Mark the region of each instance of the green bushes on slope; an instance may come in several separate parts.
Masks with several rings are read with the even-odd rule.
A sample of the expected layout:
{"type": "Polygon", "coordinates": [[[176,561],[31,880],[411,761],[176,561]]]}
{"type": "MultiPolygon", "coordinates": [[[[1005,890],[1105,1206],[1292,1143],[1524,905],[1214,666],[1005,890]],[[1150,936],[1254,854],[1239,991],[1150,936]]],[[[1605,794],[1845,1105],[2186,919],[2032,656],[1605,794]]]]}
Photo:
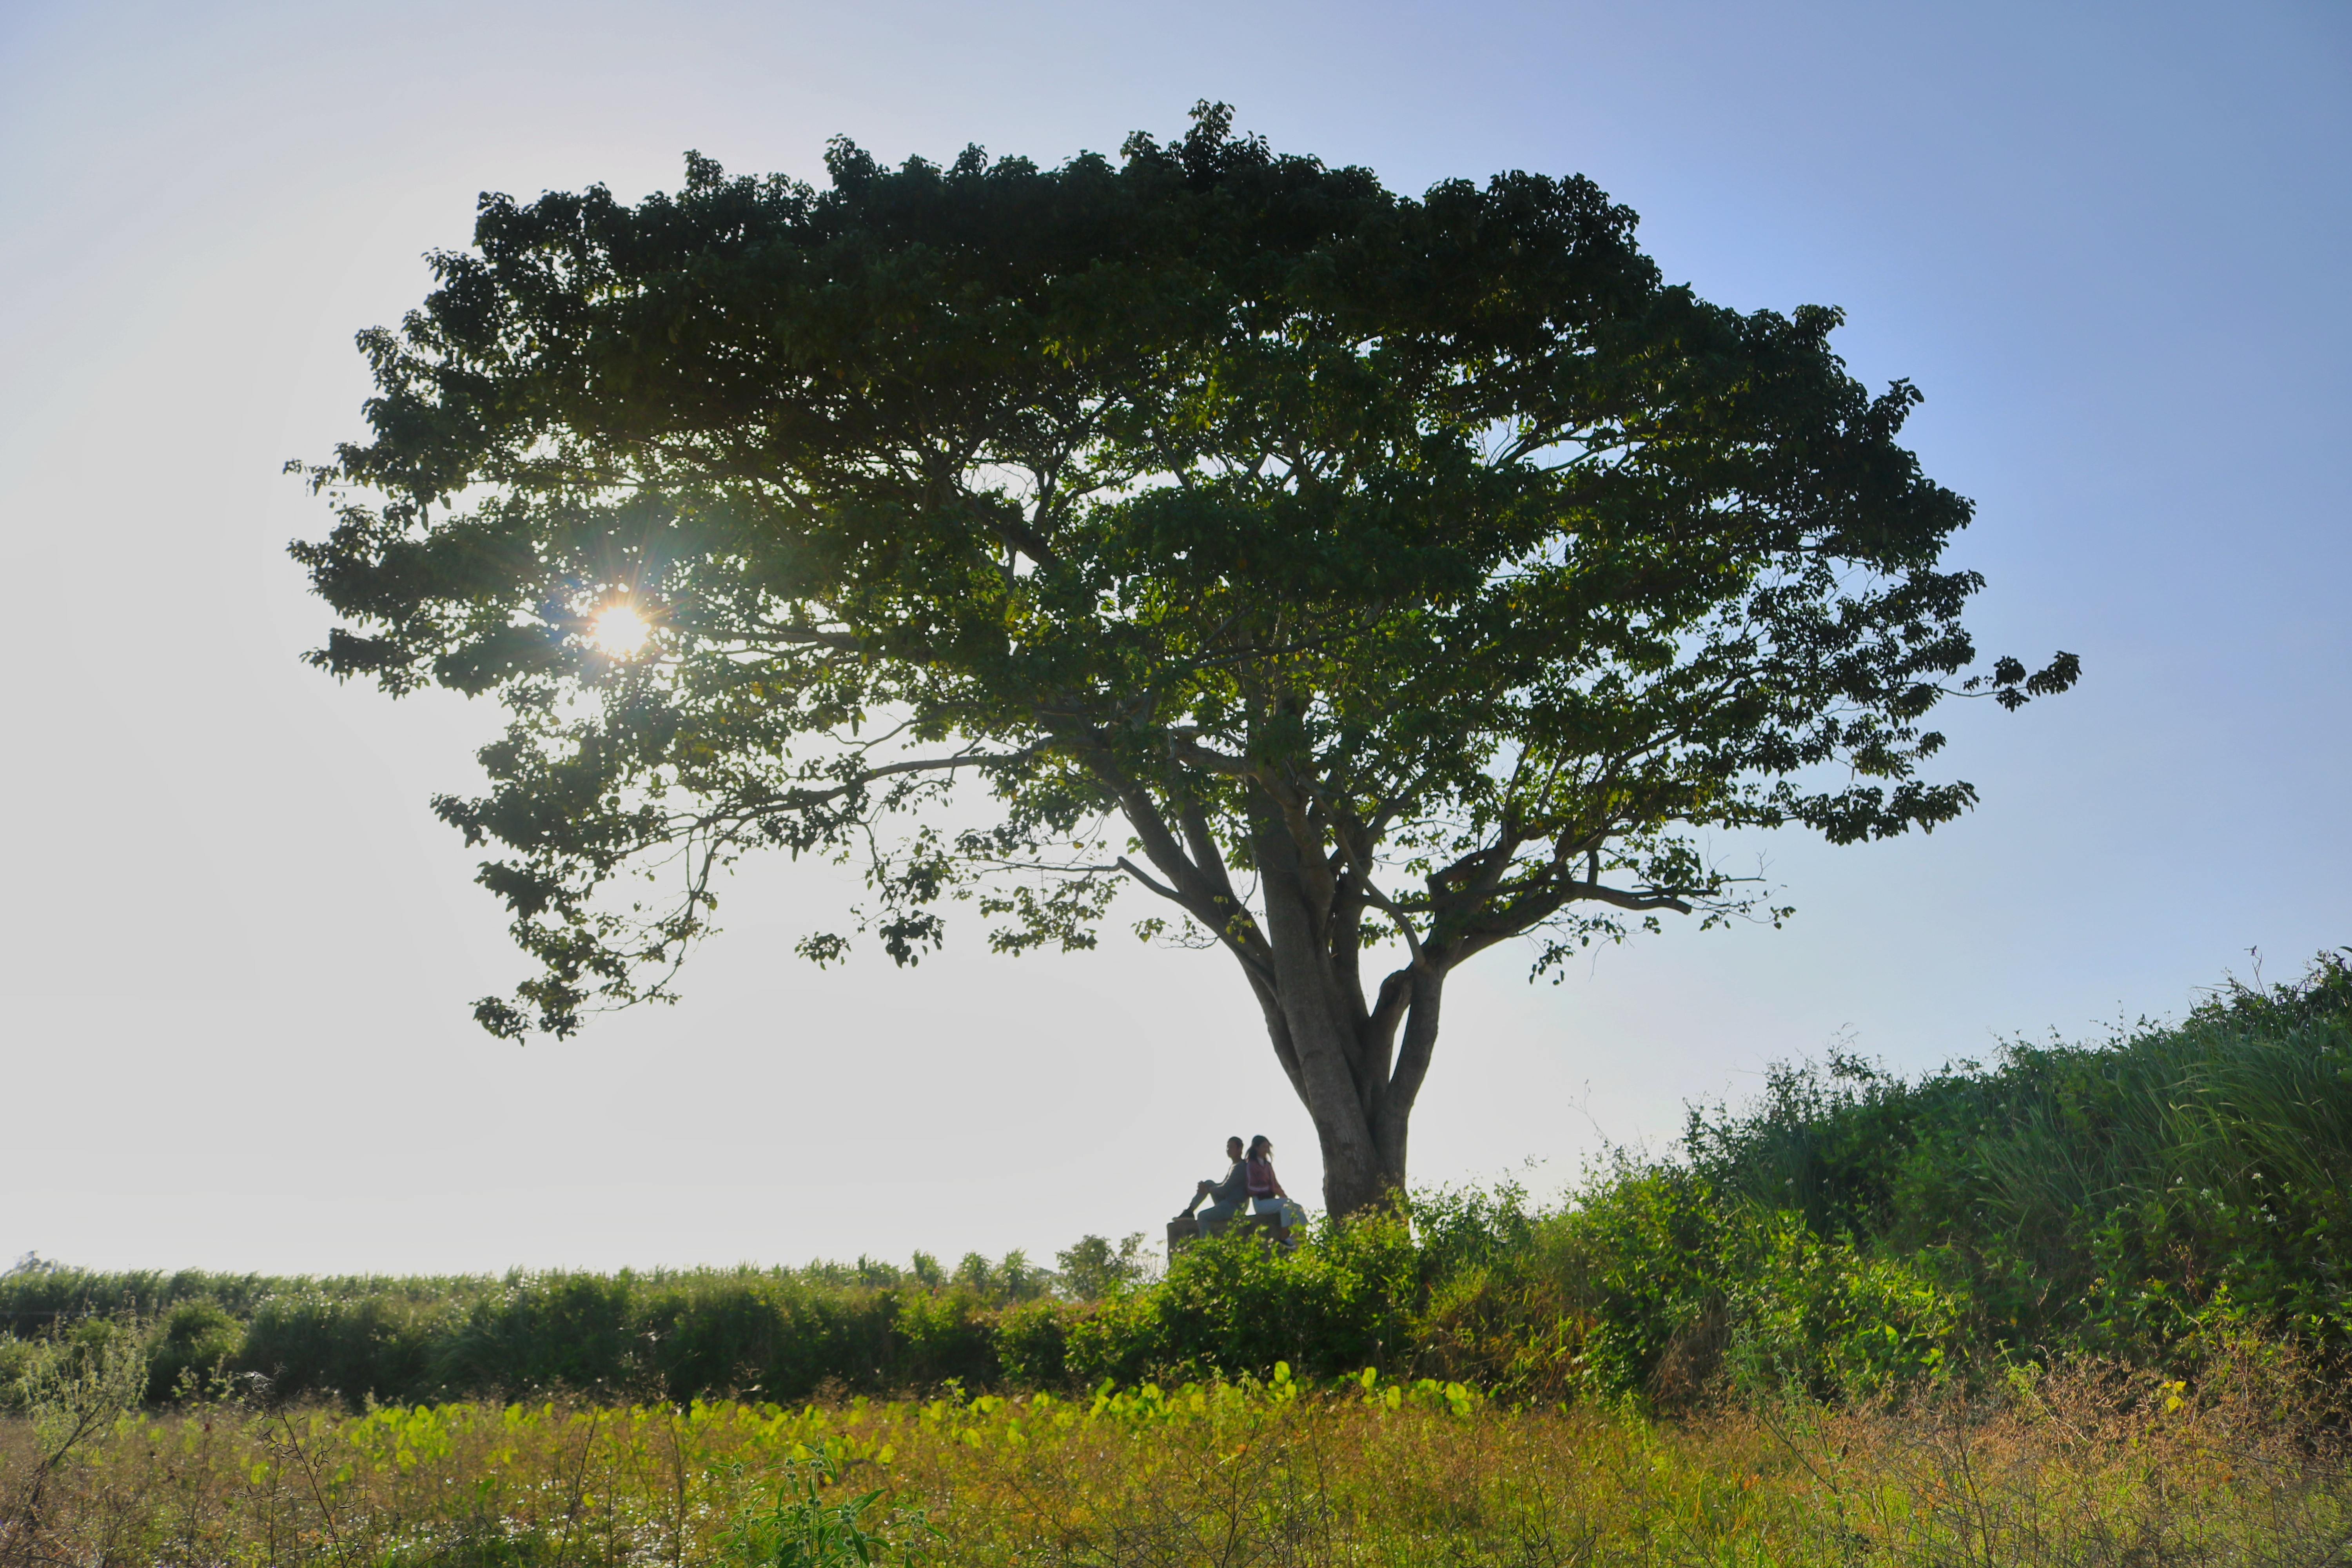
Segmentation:
{"type": "Polygon", "coordinates": [[[1916,1257],[1969,1296],[1978,1338],[2018,1349],[2060,1341],[2127,1357],[2151,1354],[2204,1325],[2242,1317],[2282,1328],[2328,1350],[2341,1349],[2347,1326],[2344,1267],[2352,1189],[2352,967],[2326,960],[2305,984],[2264,991],[2236,987],[2170,1028],[2146,1028],[2107,1047],[2014,1047],[1993,1071],[1950,1068],[1911,1085],[1856,1070],[1808,1084],[1783,1074],[1765,1105],[1739,1118],[1694,1117],[1690,1143],[1696,1169],[1748,1203],[1793,1208],[1816,1235],[1850,1236],[1881,1255],[1916,1257]]]}
{"type": "Polygon", "coordinates": [[[1908,1083],[1849,1058],[1774,1070],[1757,1103],[1693,1111],[1680,1160],[1617,1164],[1558,1211],[1528,1217],[1523,1241],[1443,1280],[1419,1321],[1421,1347],[1462,1374],[1530,1398],[1639,1394],[1671,1402],[1723,1379],[1805,1385],[1821,1394],[2077,1351],[2146,1363],[2189,1365],[2220,1341],[2246,1331],[2294,1342],[2325,1362],[2351,1350],[2352,967],[2326,957],[2304,983],[2261,991],[2233,986],[2175,1026],[2142,1028],[2105,1047],[2013,1047],[1991,1068],[1963,1062],[1908,1083]]]}

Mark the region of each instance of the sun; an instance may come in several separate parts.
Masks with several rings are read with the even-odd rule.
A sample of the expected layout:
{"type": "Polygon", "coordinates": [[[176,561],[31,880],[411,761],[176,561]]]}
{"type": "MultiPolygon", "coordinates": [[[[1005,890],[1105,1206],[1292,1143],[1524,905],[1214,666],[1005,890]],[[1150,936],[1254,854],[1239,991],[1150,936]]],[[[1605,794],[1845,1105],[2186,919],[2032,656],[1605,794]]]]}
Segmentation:
{"type": "Polygon", "coordinates": [[[636,609],[626,602],[615,602],[599,612],[594,618],[592,640],[596,647],[608,656],[618,658],[628,658],[641,651],[648,642],[650,625],[636,609]]]}

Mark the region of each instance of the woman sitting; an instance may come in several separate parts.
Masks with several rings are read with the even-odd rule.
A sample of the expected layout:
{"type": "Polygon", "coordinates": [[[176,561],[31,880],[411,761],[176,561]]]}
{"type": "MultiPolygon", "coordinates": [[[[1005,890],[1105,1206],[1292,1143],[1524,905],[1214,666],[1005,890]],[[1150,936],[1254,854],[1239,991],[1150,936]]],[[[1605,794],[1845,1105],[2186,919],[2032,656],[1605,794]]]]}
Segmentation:
{"type": "Polygon", "coordinates": [[[1262,1133],[1252,1139],[1244,1163],[1247,1175],[1247,1190],[1256,1215],[1278,1215],[1286,1231],[1303,1218],[1303,1211],[1290,1198],[1281,1184],[1270,1161],[1273,1148],[1270,1139],[1262,1133]]]}

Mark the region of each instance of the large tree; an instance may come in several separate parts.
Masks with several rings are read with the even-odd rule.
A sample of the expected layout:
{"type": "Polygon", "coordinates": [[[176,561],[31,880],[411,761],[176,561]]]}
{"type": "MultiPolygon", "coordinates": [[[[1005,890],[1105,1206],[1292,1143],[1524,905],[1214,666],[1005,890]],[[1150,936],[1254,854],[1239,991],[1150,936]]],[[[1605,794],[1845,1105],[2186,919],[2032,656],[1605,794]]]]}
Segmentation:
{"type": "Polygon", "coordinates": [[[1363,170],[1276,154],[1204,104],[1187,135],[1046,168],[980,153],[886,169],[845,140],[828,150],[831,188],[736,177],[693,155],[683,189],[627,206],[604,191],[481,199],[472,248],[432,258],[438,288],[399,328],[362,334],[377,382],[368,439],[309,475],[340,509],[331,535],[293,548],[342,624],[313,661],[400,693],[429,683],[503,699],[512,722],[482,753],[489,792],[435,807],[493,858],[480,870],[541,973],[477,1013],[498,1034],[573,1030],[588,1008],[667,995],[678,958],[709,923],[714,872],[759,847],[857,858],[872,896],[799,951],[823,964],[868,932],[901,964],[942,940],[944,907],[971,900],[998,951],[1087,948],[1122,884],[1156,896],[1143,935],[1223,948],[1260,1005],[1274,1051],[1317,1125],[1333,1212],[1372,1205],[1405,1179],[1409,1117],[1432,1061],[1446,977],[1486,948],[1529,937],[1536,968],[1661,912],[1778,917],[1694,849],[1692,829],[1801,824],[1842,843],[1933,827],[1973,802],[1969,785],[1918,776],[1943,740],[1921,721],[1948,692],[1974,689],[2011,706],[2074,679],[2069,655],[2032,677],[2012,658],[1979,676],[1961,614],[1979,578],[1937,566],[1969,503],[1925,479],[1896,437],[1918,395],[1904,382],[1871,397],[1829,348],[1834,310],[1738,314],[1667,284],[1633,242],[1635,217],[1588,182],[1515,173],[1401,198],[1363,170]]]}

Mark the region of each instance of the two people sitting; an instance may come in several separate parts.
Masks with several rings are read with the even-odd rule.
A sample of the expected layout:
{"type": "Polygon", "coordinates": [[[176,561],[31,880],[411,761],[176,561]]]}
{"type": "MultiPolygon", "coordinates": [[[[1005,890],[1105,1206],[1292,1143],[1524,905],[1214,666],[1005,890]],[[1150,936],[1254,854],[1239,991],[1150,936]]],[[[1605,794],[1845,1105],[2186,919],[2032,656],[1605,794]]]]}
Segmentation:
{"type": "Polygon", "coordinates": [[[1290,1198],[1275,1172],[1271,1160],[1273,1147],[1270,1139],[1260,1133],[1245,1147],[1238,1136],[1227,1139],[1225,1154],[1231,1165],[1223,1180],[1198,1182],[1192,1202],[1175,1218],[1197,1218],[1204,1234],[1243,1212],[1244,1203],[1254,1205],[1256,1215],[1277,1214],[1285,1229],[1303,1221],[1304,1212],[1290,1198]]]}

